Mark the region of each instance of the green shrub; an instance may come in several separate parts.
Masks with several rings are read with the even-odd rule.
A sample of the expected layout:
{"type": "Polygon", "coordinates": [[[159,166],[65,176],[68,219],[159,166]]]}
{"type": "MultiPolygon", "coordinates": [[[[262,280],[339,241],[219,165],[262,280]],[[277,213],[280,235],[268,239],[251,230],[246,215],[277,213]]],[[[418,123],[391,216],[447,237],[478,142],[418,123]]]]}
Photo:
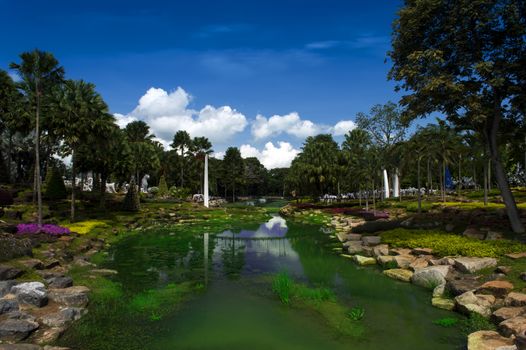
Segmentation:
{"type": "Polygon", "coordinates": [[[524,251],[524,245],[507,240],[482,241],[436,230],[420,230],[399,228],[381,233],[382,241],[394,247],[402,247],[413,248],[424,247],[433,249],[434,253],[440,256],[446,256],[457,255],[483,257],[498,257],[508,253],[524,251]]]}
{"type": "Polygon", "coordinates": [[[168,196],[169,194],[169,192],[167,184],[165,178],[164,174],[163,176],[160,177],[158,188],[157,196],[161,198],[164,198],[168,196]]]}
{"type": "Polygon", "coordinates": [[[124,200],[123,207],[124,210],[129,211],[135,212],[140,210],[140,200],[139,195],[137,191],[137,187],[134,180],[133,179],[130,183],[129,187],[124,200]]]}
{"type": "MultiPolygon", "coordinates": [[[[434,206],[434,204],[433,203],[425,202],[421,202],[421,212],[429,212],[434,206]]],[[[418,203],[411,202],[406,206],[406,210],[409,212],[418,212],[418,203]]]]}
{"type": "Polygon", "coordinates": [[[169,190],[169,195],[172,197],[179,199],[185,200],[190,195],[190,191],[188,189],[174,186],[172,186],[169,190]]]}
{"type": "Polygon", "coordinates": [[[49,171],[51,172],[48,178],[45,191],[45,198],[52,200],[59,200],[67,198],[67,191],[62,177],[58,169],[54,168],[49,171]]]}
{"type": "Polygon", "coordinates": [[[354,307],[349,310],[348,315],[349,318],[354,321],[359,321],[363,319],[365,315],[365,311],[363,307],[354,307]]]}
{"type": "Polygon", "coordinates": [[[479,314],[475,313],[471,313],[469,317],[464,320],[460,323],[460,329],[462,333],[468,335],[474,332],[482,330],[496,330],[496,326],[488,319],[479,314]]]}
{"type": "Polygon", "coordinates": [[[459,319],[452,317],[447,317],[433,321],[434,324],[439,326],[447,328],[455,326],[459,323],[459,319]]]}

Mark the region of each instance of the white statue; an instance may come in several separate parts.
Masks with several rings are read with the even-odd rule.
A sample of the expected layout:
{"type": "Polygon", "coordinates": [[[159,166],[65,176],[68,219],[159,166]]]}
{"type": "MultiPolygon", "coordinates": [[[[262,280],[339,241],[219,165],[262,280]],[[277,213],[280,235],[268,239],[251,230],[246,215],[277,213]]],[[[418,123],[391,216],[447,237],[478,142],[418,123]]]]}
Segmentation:
{"type": "Polygon", "coordinates": [[[147,173],[146,175],[144,175],[141,181],[141,192],[146,193],[148,193],[148,181],[150,177],[147,173]]]}

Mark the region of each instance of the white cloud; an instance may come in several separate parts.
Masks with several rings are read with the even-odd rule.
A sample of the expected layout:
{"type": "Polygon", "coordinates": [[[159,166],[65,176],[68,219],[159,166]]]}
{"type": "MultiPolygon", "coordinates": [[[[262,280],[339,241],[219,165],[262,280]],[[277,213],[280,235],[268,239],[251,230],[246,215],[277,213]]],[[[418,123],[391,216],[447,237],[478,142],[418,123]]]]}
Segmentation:
{"type": "Polygon", "coordinates": [[[254,147],[248,144],[243,144],[240,148],[241,155],[243,158],[254,157],[258,158],[263,165],[268,169],[287,167],[289,167],[292,161],[300,151],[296,149],[289,143],[280,141],[281,142],[277,142],[277,147],[271,142],[266,143],[263,150],[261,151],[254,147]]]}
{"type": "Polygon", "coordinates": [[[274,115],[267,119],[267,118],[261,115],[257,115],[255,120],[252,124],[251,131],[256,140],[272,137],[285,133],[300,138],[304,138],[322,133],[330,133],[336,136],[344,135],[347,131],[352,130],[355,126],[354,121],[346,120],[339,121],[335,126],[329,126],[321,124],[317,124],[309,120],[303,120],[296,111],[282,116],[278,115],[274,115]]]}
{"type": "Polygon", "coordinates": [[[151,128],[152,132],[166,143],[170,144],[174,135],[178,130],[186,130],[192,137],[201,136],[209,138],[212,143],[223,143],[231,139],[234,135],[243,131],[247,124],[246,118],[243,114],[228,106],[216,107],[208,105],[198,111],[187,108],[192,98],[183,88],[179,87],[174,91],[168,92],[162,89],[151,87],[139,100],[138,106],[128,115],[116,114],[117,124],[122,127],[135,120],[144,120],[151,128]]]}
{"type": "Polygon", "coordinates": [[[225,153],[224,151],[217,151],[219,152],[215,152],[210,156],[217,159],[221,159],[222,161],[223,157],[224,159],[225,153]]]}

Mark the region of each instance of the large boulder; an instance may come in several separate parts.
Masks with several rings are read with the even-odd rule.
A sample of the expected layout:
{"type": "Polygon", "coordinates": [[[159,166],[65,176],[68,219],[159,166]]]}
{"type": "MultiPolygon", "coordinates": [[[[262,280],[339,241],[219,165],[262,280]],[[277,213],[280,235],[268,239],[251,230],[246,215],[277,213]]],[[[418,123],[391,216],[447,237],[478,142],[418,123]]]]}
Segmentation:
{"type": "Polygon", "coordinates": [[[27,256],[32,256],[32,247],[31,240],[26,238],[22,238],[15,235],[9,234],[0,234],[0,261],[6,261],[20,257],[27,256]]]}
{"type": "Polygon", "coordinates": [[[505,336],[509,336],[514,335],[521,334],[526,331],[526,317],[522,316],[516,316],[518,317],[511,318],[504,321],[499,324],[498,329],[501,334],[505,336]]]}
{"type": "Polygon", "coordinates": [[[88,304],[89,300],[88,295],[90,289],[84,286],[74,286],[69,288],[57,289],[50,289],[49,296],[50,299],[57,303],[62,304],[67,306],[84,307],[88,304]]]}
{"type": "Polygon", "coordinates": [[[498,298],[503,298],[514,288],[513,284],[508,281],[502,280],[492,280],[494,281],[489,281],[485,283],[477,289],[477,294],[489,294],[493,295],[498,298]]]}
{"type": "Polygon", "coordinates": [[[456,297],[455,298],[456,308],[461,312],[468,315],[473,312],[477,313],[485,317],[489,317],[491,314],[491,308],[495,301],[495,297],[491,295],[477,295],[470,291],[456,297]]]}
{"type": "Polygon", "coordinates": [[[406,282],[410,282],[413,275],[413,272],[409,270],[403,269],[387,269],[389,270],[384,270],[383,273],[387,276],[391,278],[406,282]]]}
{"type": "Polygon", "coordinates": [[[33,321],[27,320],[12,319],[8,319],[0,322],[0,340],[7,341],[20,341],[26,338],[34,331],[40,327],[38,323],[33,321]]]}
{"type": "Polygon", "coordinates": [[[48,301],[48,294],[46,289],[43,283],[39,282],[27,282],[16,285],[11,289],[11,293],[15,294],[19,303],[23,304],[27,304],[39,307],[45,306],[48,301]]]}
{"type": "Polygon", "coordinates": [[[446,283],[446,277],[450,270],[450,266],[444,265],[439,266],[432,266],[423,268],[416,271],[415,272],[412,278],[412,282],[417,285],[432,289],[439,285],[446,283]]]}
{"type": "Polygon", "coordinates": [[[498,332],[492,331],[478,331],[473,333],[469,334],[468,339],[468,350],[489,350],[506,349],[510,349],[514,346],[514,342],[512,339],[501,336],[498,332]]]}
{"type": "Polygon", "coordinates": [[[526,294],[522,293],[514,292],[510,292],[505,299],[505,305],[508,306],[526,306],[526,294]]]}
{"type": "Polygon", "coordinates": [[[23,271],[14,267],[6,265],[0,265],[0,281],[9,280],[15,279],[23,274],[23,271]]]}
{"type": "Polygon", "coordinates": [[[494,258],[465,257],[455,258],[455,268],[462,272],[467,273],[474,273],[486,268],[495,267],[497,266],[497,260],[494,258]]]}

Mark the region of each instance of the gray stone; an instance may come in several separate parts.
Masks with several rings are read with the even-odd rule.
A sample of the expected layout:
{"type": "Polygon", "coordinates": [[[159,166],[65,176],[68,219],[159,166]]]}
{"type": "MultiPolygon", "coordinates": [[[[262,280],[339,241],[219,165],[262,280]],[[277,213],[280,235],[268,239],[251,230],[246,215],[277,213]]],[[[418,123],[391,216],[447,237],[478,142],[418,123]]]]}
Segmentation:
{"type": "Polygon", "coordinates": [[[366,245],[377,245],[381,243],[381,237],[379,236],[363,236],[362,238],[362,242],[366,245]]]}
{"type": "Polygon", "coordinates": [[[477,313],[485,317],[489,317],[491,314],[491,308],[495,301],[495,297],[491,295],[477,295],[470,291],[456,297],[455,298],[456,306],[459,311],[463,313],[468,315],[472,312],[477,313]]]}
{"type": "Polygon", "coordinates": [[[27,282],[16,285],[12,287],[11,292],[16,295],[18,302],[22,304],[27,304],[39,307],[45,306],[48,301],[48,297],[45,285],[39,282],[27,282]]]}
{"type": "Polygon", "coordinates": [[[494,258],[488,258],[466,257],[455,258],[455,268],[462,272],[467,273],[474,273],[486,268],[495,267],[497,266],[497,260],[494,258]]]}
{"type": "MultiPolygon", "coordinates": [[[[34,341],[39,344],[46,344],[53,343],[64,333],[65,329],[61,327],[54,327],[47,329],[42,332],[35,334],[35,338],[34,341]]],[[[50,346],[46,346],[45,345],[44,350],[53,350],[68,349],[70,348],[54,347],[50,346]]]]}
{"type": "Polygon", "coordinates": [[[19,277],[23,274],[23,271],[19,269],[10,266],[4,265],[0,265],[0,281],[6,280],[10,280],[15,279],[19,277]]]}
{"type": "Polygon", "coordinates": [[[34,331],[39,327],[38,323],[32,321],[24,320],[8,319],[0,322],[0,340],[9,341],[20,341],[26,338],[34,331]]]}
{"type": "Polygon", "coordinates": [[[482,283],[472,276],[465,276],[459,274],[453,278],[448,280],[446,284],[446,289],[454,296],[460,295],[466,292],[475,290],[480,287],[481,284],[482,283]]]}
{"type": "Polygon", "coordinates": [[[45,315],[41,317],[40,321],[45,325],[51,327],[63,327],[68,323],[80,319],[85,312],[84,308],[67,307],[63,308],[57,312],[45,315]]]}
{"type": "Polygon", "coordinates": [[[347,240],[350,241],[360,241],[362,237],[362,235],[360,234],[353,233],[349,233],[347,236],[347,240]]]}
{"type": "Polygon", "coordinates": [[[6,313],[19,310],[19,306],[18,302],[14,299],[0,299],[0,315],[6,313]]]}
{"type": "Polygon", "coordinates": [[[0,344],[0,350],[42,350],[42,348],[40,346],[32,344],[0,344]]]}
{"type": "Polygon", "coordinates": [[[514,345],[513,339],[502,337],[498,332],[492,331],[478,331],[473,333],[469,334],[468,339],[468,350],[511,350],[514,345]]]}
{"type": "Polygon", "coordinates": [[[35,259],[23,259],[25,260],[20,260],[19,263],[30,269],[35,269],[39,270],[44,268],[44,265],[41,260],[35,259]]]}
{"type": "Polygon", "coordinates": [[[477,229],[475,228],[468,228],[463,232],[463,236],[470,238],[482,240],[485,238],[485,234],[477,229]]]}
{"type": "Polygon", "coordinates": [[[49,283],[49,288],[64,288],[71,287],[73,284],[73,279],[69,277],[66,276],[62,277],[53,277],[45,281],[49,283]]]}
{"type": "Polygon", "coordinates": [[[412,281],[414,284],[433,289],[437,286],[445,283],[446,282],[445,278],[450,270],[450,266],[444,265],[439,266],[432,266],[420,269],[415,272],[412,278],[412,281]]]}
{"type": "Polygon", "coordinates": [[[8,281],[0,281],[0,298],[10,293],[11,289],[16,283],[17,282],[10,280],[6,280],[8,281]]]}
{"type": "Polygon", "coordinates": [[[17,258],[25,256],[32,256],[32,245],[30,239],[26,238],[21,238],[11,234],[0,234],[0,261],[8,261],[17,258]]]}
{"type": "Polygon", "coordinates": [[[503,238],[503,234],[500,232],[492,231],[488,231],[486,234],[485,240],[499,240],[503,238]]]}
{"type": "Polygon", "coordinates": [[[51,289],[49,293],[49,298],[55,302],[61,304],[68,306],[72,306],[85,307],[88,303],[89,299],[88,298],[89,288],[82,286],[74,286],[69,288],[59,289],[51,289]]]}

